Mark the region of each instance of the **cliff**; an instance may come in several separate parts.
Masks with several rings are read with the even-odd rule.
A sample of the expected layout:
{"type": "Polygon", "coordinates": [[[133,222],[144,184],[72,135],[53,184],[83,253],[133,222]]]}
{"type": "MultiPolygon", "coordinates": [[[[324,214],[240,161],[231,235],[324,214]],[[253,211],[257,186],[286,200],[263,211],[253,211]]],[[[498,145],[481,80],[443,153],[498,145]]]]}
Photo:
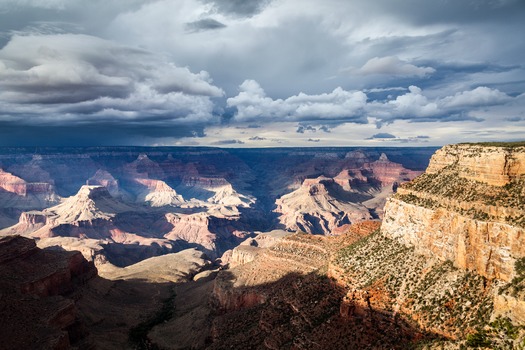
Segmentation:
{"type": "Polygon", "coordinates": [[[515,275],[514,266],[517,259],[525,255],[525,211],[523,207],[525,200],[525,147],[503,147],[469,144],[447,146],[436,152],[432,157],[426,173],[399,188],[397,193],[386,204],[382,230],[385,235],[415,248],[417,252],[453,262],[455,266],[474,271],[490,279],[495,278],[509,282],[515,275]]]}
{"type": "Polygon", "coordinates": [[[1,169],[0,170],[0,208],[35,209],[40,209],[59,203],[60,197],[54,192],[54,187],[51,183],[41,182],[28,182],[23,179],[1,169]]]}
{"type": "Polygon", "coordinates": [[[335,177],[320,176],[316,178],[305,178],[298,189],[277,199],[275,212],[280,213],[279,221],[287,230],[299,230],[309,233],[330,235],[337,234],[339,228],[346,225],[383,217],[383,207],[388,196],[396,191],[399,184],[415,178],[420,172],[407,169],[400,164],[390,161],[383,152],[377,161],[373,161],[361,152],[350,152],[343,161],[344,167],[335,177]]]}
{"type": "Polygon", "coordinates": [[[437,151],[432,157],[426,173],[429,174],[436,174],[448,167],[448,168],[457,170],[460,177],[470,180],[481,182],[493,186],[504,186],[525,175],[525,146],[517,144],[516,148],[509,144],[501,146],[493,145],[494,146],[479,144],[460,144],[458,145],[449,145],[437,151]]]}
{"type": "Polygon", "coordinates": [[[74,300],[67,298],[71,293],[80,288],[89,280],[97,275],[97,271],[92,263],[88,263],[79,252],[69,252],[53,250],[42,250],[38,248],[33,240],[17,236],[8,236],[0,239],[0,289],[2,293],[0,304],[3,325],[0,331],[0,340],[3,349],[68,349],[73,347],[90,348],[85,327],[81,320],[74,300]]]}

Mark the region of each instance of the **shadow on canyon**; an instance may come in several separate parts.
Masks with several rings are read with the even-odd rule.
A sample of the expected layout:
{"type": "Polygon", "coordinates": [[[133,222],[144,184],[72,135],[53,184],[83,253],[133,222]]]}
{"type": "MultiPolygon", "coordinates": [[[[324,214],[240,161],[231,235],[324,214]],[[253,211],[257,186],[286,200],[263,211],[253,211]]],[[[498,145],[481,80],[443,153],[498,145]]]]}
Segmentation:
{"type": "Polygon", "coordinates": [[[179,305],[168,320],[164,320],[155,333],[153,341],[161,335],[173,338],[160,340],[163,344],[172,343],[174,348],[215,349],[400,349],[415,348],[418,344],[440,338],[436,335],[423,331],[402,317],[394,316],[390,311],[370,308],[369,304],[353,303],[342,305],[346,292],[331,279],[316,272],[304,275],[300,273],[288,273],[275,281],[250,287],[235,287],[238,276],[228,270],[221,270],[215,280],[208,279],[180,284],[176,287],[175,305],[179,305]],[[200,315],[207,319],[186,321],[189,315],[200,315]],[[204,291],[209,294],[196,297],[195,290],[204,291]],[[195,312],[198,308],[202,312],[195,312]],[[194,302],[197,297],[200,301],[194,302]]]}

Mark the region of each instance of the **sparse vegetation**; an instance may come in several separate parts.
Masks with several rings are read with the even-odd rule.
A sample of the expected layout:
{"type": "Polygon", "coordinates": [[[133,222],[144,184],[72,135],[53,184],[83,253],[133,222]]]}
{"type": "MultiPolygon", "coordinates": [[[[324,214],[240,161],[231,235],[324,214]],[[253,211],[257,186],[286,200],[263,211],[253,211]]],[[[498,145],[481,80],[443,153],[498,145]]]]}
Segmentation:
{"type": "Polygon", "coordinates": [[[513,297],[519,297],[524,293],[522,293],[525,289],[525,258],[521,258],[516,260],[515,265],[515,277],[507,284],[501,287],[499,291],[500,294],[507,294],[513,297]]]}
{"type": "Polygon", "coordinates": [[[487,332],[483,330],[479,330],[474,333],[467,335],[466,341],[466,345],[470,347],[479,348],[485,348],[490,347],[492,346],[492,342],[487,338],[487,332]]]}
{"type": "Polygon", "coordinates": [[[435,174],[423,174],[411,182],[403,185],[404,191],[399,191],[394,197],[405,202],[430,209],[445,208],[480,221],[496,221],[508,223],[520,227],[525,227],[525,212],[520,210],[525,202],[525,177],[521,176],[513,179],[507,184],[501,187],[489,185],[461,177],[457,171],[450,170],[435,174]],[[492,215],[497,207],[509,208],[510,215],[499,217],[492,215]]]}
{"type": "Polygon", "coordinates": [[[525,147],[525,141],[517,141],[515,142],[490,142],[470,143],[461,143],[458,145],[482,146],[483,147],[499,147],[510,148],[525,147]]]}
{"type": "Polygon", "coordinates": [[[492,314],[493,306],[489,283],[481,276],[455,268],[450,261],[441,261],[416,254],[413,248],[407,247],[376,232],[376,233],[340,251],[335,258],[335,263],[343,268],[353,288],[364,289],[375,288],[380,285],[391,301],[392,306],[409,313],[405,318],[410,319],[414,316],[427,327],[452,335],[461,336],[467,328],[473,330],[484,325],[492,314]]]}

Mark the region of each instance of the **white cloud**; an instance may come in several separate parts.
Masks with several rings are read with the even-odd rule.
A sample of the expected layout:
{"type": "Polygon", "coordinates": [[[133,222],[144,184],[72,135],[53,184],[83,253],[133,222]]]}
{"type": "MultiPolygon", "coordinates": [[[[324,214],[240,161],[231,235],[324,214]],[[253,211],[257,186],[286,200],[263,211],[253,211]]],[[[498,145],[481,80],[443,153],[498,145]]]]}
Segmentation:
{"type": "Polygon", "coordinates": [[[240,86],[240,91],[238,95],[227,99],[227,105],[230,107],[236,107],[237,111],[235,118],[239,121],[255,120],[261,118],[268,120],[280,120],[299,121],[333,119],[336,120],[344,120],[350,122],[363,122],[363,109],[366,104],[367,95],[360,91],[347,91],[339,87],[335,89],[330,93],[325,93],[317,95],[309,95],[302,92],[286,99],[274,99],[267,97],[261,86],[255,80],[246,80],[240,86]]]}
{"type": "Polygon", "coordinates": [[[431,117],[437,117],[442,115],[443,111],[439,109],[438,104],[434,101],[430,100],[425,96],[420,88],[416,86],[409,86],[409,92],[399,96],[396,99],[385,102],[372,102],[367,105],[367,109],[368,115],[383,122],[387,122],[399,119],[410,119],[417,122],[419,118],[424,119],[431,117]]]}
{"type": "Polygon", "coordinates": [[[384,75],[407,76],[417,76],[422,77],[434,73],[435,69],[431,67],[419,67],[401,60],[397,57],[393,56],[389,56],[385,57],[375,57],[368,60],[359,70],[360,73],[366,75],[373,74],[384,75]]]}
{"type": "Polygon", "coordinates": [[[454,96],[450,96],[443,98],[440,102],[441,105],[446,108],[456,108],[475,107],[502,104],[511,100],[511,97],[497,89],[492,89],[482,86],[470,91],[457,92],[454,96]]]}
{"type": "Polygon", "coordinates": [[[81,116],[128,118],[134,117],[161,116],[165,119],[179,122],[188,121],[200,121],[214,119],[212,113],[214,106],[210,98],[223,96],[223,90],[213,85],[208,72],[193,73],[186,67],[177,67],[165,58],[143,50],[128,47],[92,36],[66,34],[60,35],[15,36],[0,51],[0,100],[4,105],[4,112],[10,112],[14,114],[24,113],[36,116],[41,114],[43,118],[54,114],[56,119],[65,118],[60,112],[81,116]],[[49,115],[43,116],[44,110],[49,115]]]}

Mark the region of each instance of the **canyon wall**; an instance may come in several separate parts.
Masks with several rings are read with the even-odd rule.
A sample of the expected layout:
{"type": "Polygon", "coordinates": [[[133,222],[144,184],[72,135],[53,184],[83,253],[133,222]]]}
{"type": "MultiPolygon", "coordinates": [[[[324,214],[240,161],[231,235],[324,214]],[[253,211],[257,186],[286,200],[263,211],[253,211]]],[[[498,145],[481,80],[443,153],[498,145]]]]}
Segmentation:
{"type": "Polygon", "coordinates": [[[2,293],[0,300],[0,308],[2,312],[2,332],[0,332],[0,341],[4,349],[27,349],[31,348],[50,349],[93,348],[84,324],[80,318],[75,299],[72,294],[84,286],[88,281],[97,275],[97,271],[92,263],[87,262],[79,252],[69,252],[58,250],[45,250],[37,248],[34,240],[18,236],[0,237],[0,289],[2,293]]]}
{"type": "Polygon", "coordinates": [[[435,256],[443,260],[451,260],[455,266],[474,271],[490,279],[495,278],[509,282],[515,275],[514,267],[517,259],[525,256],[525,212],[523,204],[525,200],[525,147],[501,147],[470,144],[461,144],[444,147],[433,155],[426,173],[400,188],[397,193],[386,203],[382,231],[385,235],[415,248],[418,253],[435,256]]]}

